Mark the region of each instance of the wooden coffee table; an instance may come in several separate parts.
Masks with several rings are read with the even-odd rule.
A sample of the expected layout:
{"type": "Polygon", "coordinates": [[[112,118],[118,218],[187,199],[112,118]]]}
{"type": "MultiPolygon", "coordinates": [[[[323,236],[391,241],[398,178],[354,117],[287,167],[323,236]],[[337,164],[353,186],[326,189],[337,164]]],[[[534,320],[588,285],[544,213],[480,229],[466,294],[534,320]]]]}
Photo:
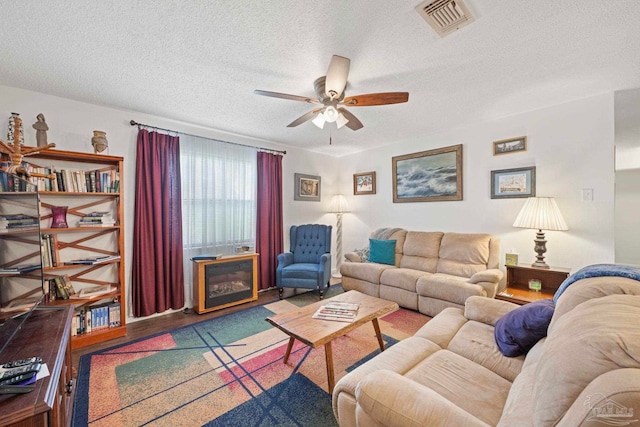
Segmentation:
{"type": "Polygon", "coordinates": [[[366,295],[353,290],[336,296],[298,309],[268,317],[267,321],[290,336],[283,363],[287,363],[293,344],[296,339],[314,349],[322,345],[325,347],[325,352],[329,393],[332,393],[335,383],[331,343],[333,339],[340,337],[370,321],[372,321],[381,351],[384,351],[384,342],[381,335],[378,318],[384,315],[395,311],[399,308],[397,303],[366,295]],[[344,322],[313,319],[312,316],[320,306],[332,301],[359,303],[358,315],[352,323],[344,322]]]}

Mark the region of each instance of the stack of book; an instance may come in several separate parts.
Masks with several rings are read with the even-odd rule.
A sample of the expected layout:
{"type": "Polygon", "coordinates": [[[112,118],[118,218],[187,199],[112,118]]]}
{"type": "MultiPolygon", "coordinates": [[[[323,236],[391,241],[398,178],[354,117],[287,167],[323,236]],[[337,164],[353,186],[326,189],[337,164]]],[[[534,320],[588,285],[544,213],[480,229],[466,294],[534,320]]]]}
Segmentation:
{"type": "Polygon", "coordinates": [[[359,307],[359,303],[337,302],[331,302],[320,307],[314,314],[312,318],[316,319],[346,322],[353,322],[357,315],[359,307]]]}
{"type": "Polygon", "coordinates": [[[0,215],[0,232],[4,232],[24,230],[33,229],[39,227],[39,221],[37,217],[31,216],[24,214],[15,214],[13,215],[0,215]]]}
{"type": "Polygon", "coordinates": [[[112,216],[110,212],[94,212],[87,214],[79,220],[78,225],[80,227],[90,227],[103,226],[103,227],[115,225],[115,221],[112,216]]]}

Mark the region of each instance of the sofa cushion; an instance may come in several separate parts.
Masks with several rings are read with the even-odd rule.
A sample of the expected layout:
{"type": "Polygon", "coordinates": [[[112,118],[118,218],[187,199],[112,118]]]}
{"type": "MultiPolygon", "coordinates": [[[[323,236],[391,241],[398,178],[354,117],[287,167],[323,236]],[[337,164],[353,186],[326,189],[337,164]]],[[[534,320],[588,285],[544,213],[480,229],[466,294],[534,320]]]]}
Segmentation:
{"type": "MultiPolygon", "coordinates": [[[[640,329],[637,325],[640,318],[640,298],[632,295],[610,295],[584,302],[558,319],[554,329],[550,330],[544,346],[544,353],[537,363],[536,370],[536,383],[532,390],[531,397],[533,404],[533,425],[540,426],[558,425],[564,415],[589,383],[604,373],[621,368],[640,368],[640,329]]],[[[566,292],[561,299],[567,297],[566,292]]]]}
{"type": "Polygon", "coordinates": [[[432,273],[436,271],[441,240],[444,233],[440,232],[422,232],[408,231],[402,249],[402,258],[400,261],[400,267],[424,271],[432,273]]]}
{"type": "Polygon", "coordinates": [[[542,338],[546,336],[548,327],[554,312],[553,299],[544,299],[527,304],[512,311],[506,314],[496,322],[495,329],[495,340],[500,351],[504,355],[510,357],[514,357],[525,354],[542,338]]]}
{"type": "Polygon", "coordinates": [[[340,270],[342,275],[351,278],[362,280],[372,283],[375,285],[379,285],[380,277],[383,271],[387,269],[393,269],[397,267],[389,265],[373,263],[365,263],[347,262],[342,264],[340,270]]]}
{"type": "Polygon", "coordinates": [[[423,271],[403,268],[398,268],[394,269],[386,269],[381,275],[379,284],[403,289],[416,293],[416,283],[420,277],[430,274],[423,271]]]}
{"type": "Polygon", "coordinates": [[[470,321],[463,325],[448,345],[447,349],[474,362],[479,364],[511,382],[515,379],[520,372],[524,361],[524,356],[518,357],[507,357],[503,356],[495,345],[494,332],[494,327],[490,325],[474,321],[470,321]]]}
{"type": "Polygon", "coordinates": [[[557,300],[555,310],[554,316],[549,327],[549,334],[554,329],[554,325],[563,315],[582,303],[589,300],[615,294],[619,294],[640,295],[640,282],[631,279],[620,277],[597,277],[582,279],[571,286],[563,293],[562,297],[557,300]]]}
{"type": "Polygon", "coordinates": [[[491,238],[490,234],[460,233],[445,233],[441,241],[439,255],[439,259],[437,265],[437,272],[469,278],[474,274],[480,271],[486,270],[489,259],[490,250],[489,246],[491,238]]]}
{"type": "Polygon", "coordinates": [[[416,290],[419,296],[439,299],[452,302],[463,306],[469,296],[487,296],[485,290],[479,285],[468,283],[467,279],[462,277],[452,276],[445,274],[436,273],[422,276],[418,280],[416,284],[416,290]]]}
{"type": "Polygon", "coordinates": [[[396,240],[385,240],[369,239],[370,244],[369,251],[369,256],[368,261],[370,262],[391,265],[395,265],[395,260],[396,240]]]}
{"type": "Polygon", "coordinates": [[[441,350],[426,358],[405,374],[405,377],[429,388],[455,405],[473,415],[477,418],[490,425],[496,425],[499,420],[512,382],[477,364],[448,350],[441,350]]]}

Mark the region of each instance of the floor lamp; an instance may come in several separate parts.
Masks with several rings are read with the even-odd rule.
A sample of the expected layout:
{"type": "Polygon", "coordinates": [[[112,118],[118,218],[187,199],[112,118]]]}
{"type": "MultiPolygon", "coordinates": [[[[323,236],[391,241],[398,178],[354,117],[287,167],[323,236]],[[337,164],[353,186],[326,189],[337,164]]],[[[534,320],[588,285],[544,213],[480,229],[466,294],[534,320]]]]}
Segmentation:
{"type": "Polygon", "coordinates": [[[554,199],[549,197],[529,197],[512,226],[522,228],[537,229],[534,249],[537,254],[536,260],[531,267],[543,268],[548,269],[549,267],[544,260],[544,254],[546,251],[546,240],[543,230],[553,230],[564,231],[569,229],[562,216],[554,199]]]}
{"type": "Polygon", "coordinates": [[[341,278],[340,269],[342,262],[342,217],[343,213],[349,212],[347,202],[345,196],[342,194],[337,194],[333,196],[331,201],[330,212],[337,214],[337,224],[336,247],[336,271],[331,275],[336,278],[341,278]]]}

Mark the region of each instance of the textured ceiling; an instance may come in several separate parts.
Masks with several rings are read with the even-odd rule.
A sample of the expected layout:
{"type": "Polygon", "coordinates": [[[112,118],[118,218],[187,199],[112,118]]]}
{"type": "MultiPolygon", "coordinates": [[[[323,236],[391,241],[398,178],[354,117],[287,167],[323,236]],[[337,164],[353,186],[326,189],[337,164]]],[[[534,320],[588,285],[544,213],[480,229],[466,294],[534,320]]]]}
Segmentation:
{"type": "Polygon", "coordinates": [[[339,156],[472,123],[608,92],[640,86],[640,0],[466,0],[477,20],[443,39],[436,36],[414,9],[420,0],[329,0],[317,1],[277,0],[248,2],[233,0],[202,1],[132,0],[113,1],[30,0],[2,3],[0,26],[0,85],[12,86],[96,104],[142,112],[333,155],[339,156]],[[253,95],[254,88],[313,97],[313,81],[324,74],[333,53],[352,59],[347,95],[391,91],[409,91],[409,103],[397,105],[349,108],[365,125],[358,132],[328,124],[322,131],[309,122],[292,129],[285,125],[314,107],[310,104],[253,95]],[[334,145],[328,143],[331,132],[334,145]]]}

